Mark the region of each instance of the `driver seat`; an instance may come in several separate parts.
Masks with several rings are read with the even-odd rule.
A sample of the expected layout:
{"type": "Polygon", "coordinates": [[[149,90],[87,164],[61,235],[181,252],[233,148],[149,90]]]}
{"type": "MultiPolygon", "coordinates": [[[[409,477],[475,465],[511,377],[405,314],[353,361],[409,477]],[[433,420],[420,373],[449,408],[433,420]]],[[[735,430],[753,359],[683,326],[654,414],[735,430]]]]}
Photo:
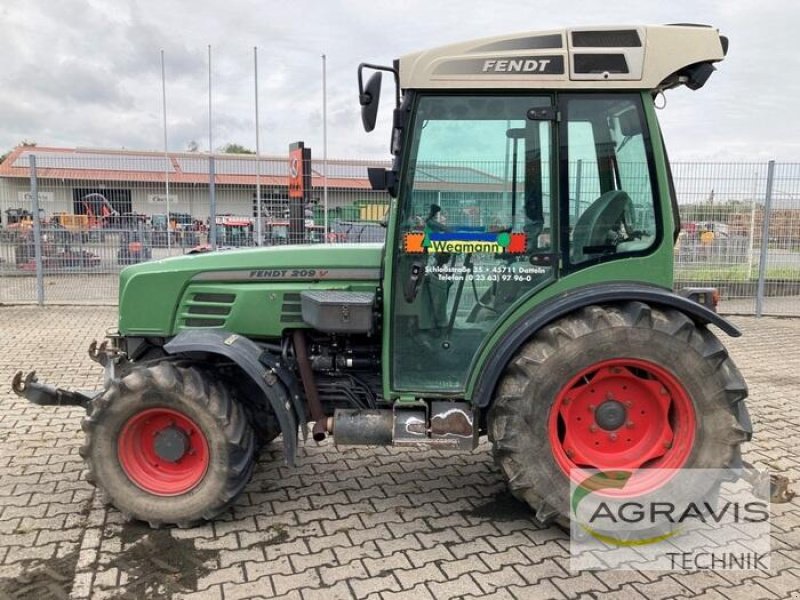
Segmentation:
{"type": "Polygon", "coordinates": [[[573,230],[570,258],[573,263],[581,262],[606,253],[601,251],[587,252],[587,249],[608,246],[620,224],[626,224],[630,222],[630,216],[633,212],[633,202],[625,191],[613,190],[602,195],[590,205],[588,209],[581,214],[573,230]]]}

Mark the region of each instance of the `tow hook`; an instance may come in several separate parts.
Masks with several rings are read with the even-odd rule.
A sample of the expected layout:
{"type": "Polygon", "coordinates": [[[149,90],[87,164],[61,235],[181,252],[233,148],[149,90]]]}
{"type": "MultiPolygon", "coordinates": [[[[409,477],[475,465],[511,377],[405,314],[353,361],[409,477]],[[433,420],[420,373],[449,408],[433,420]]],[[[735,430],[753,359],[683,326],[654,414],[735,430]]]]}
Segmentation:
{"type": "Polygon", "coordinates": [[[93,340],[88,349],[88,354],[91,360],[100,364],[105,367],[117,358],[122,354],[117,348],[108,346],[108,340],[105,340],[98,345],[97,341],[93,340]]]}
{"type": "Polygon", "coordinates": [[[79,406],[90,412],[92,395],[73,391],[66,390],[39,383],[36,377],[36,372],[32,371],[23,377],[23,371],[18,371],[12,381],[12,389],[18,396],[23,397],[35,404],[42,406],[79,406]]]}
{"type": "Polygon", "coordinates": [[[749,463],[744,462],[741,477],[750,484],[757,494],[764,496],[768,486],[770,502],[778,504],[790,502],[796,495],[794,491],[789,489],[790,480],[786,477],[760,469],[749,463]]]}
{"type": "Polygon", "coordinates": [[[772,474],[770,477],[770,498],[772,503],[788,503],[796,496],[796,492],[788,488],[789,484],[789,480],[787,477],[780,475],[772,474]]]}
{"type": "Polygon", "coordinates": [[[90,359],[104,367],[104,379],[106,387],[111,382],[116,379],[116,364],[123,353],[117,348],[108,346],[108,339],[98,345],[97,341],[93,340],[88,349],[88,354],[90,359]]]}

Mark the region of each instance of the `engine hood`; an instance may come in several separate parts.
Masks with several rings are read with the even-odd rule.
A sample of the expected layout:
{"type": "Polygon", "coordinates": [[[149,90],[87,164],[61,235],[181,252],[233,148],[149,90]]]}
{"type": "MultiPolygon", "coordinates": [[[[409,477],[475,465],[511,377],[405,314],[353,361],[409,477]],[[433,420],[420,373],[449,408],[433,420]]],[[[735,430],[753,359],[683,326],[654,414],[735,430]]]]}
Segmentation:
{"type": "Polygon", "coordinates": [[[259,286],[290,283],[315,287],[330,282],[332,286],[346,282],[379,282],[383,244],[324,244],[324,245],[278,246],[240,250],[229,250],[157,260],[128,267],[121,272],[119,290],[119,330],[122,335],[166,335],[173,331],[175,314],[181,299],[189,286],[204,285],[259,286]]]}

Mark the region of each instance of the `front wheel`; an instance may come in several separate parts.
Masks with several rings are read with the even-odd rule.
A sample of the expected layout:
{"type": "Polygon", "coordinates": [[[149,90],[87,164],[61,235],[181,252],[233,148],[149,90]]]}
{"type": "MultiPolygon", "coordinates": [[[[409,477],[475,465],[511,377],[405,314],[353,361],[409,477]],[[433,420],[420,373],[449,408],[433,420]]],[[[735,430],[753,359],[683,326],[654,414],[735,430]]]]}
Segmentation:
{"type": "MultiPolygon", "coordinates": [[[[568,525],[570,482],[578,484],[595,471],[632,473],[624,492],[632,498],[663,489],[677,469],[734,469],[740,461],[740,444],[748,438],[747,416],[743,401],[748,392],[742,377],[715,336],[680,312],[633,302],[622,305],[590,306],[548,325],[522,346],[509,364],[498,386],[488,421],[495,457],[509,483],[512,493],[535,509],[538,521],[568,525]]],[[[712,488],[698,493],[715,493],[712,488]]]]}
{"type": "Polygon", "coordinates": [[[94,400],[92,414],[82,422],[87,438],[80,451],[88,467],[87,478],[105,492],[109,501],[128,517],[148,522],[152,526],[173,524],[188,526],[202,520],[212,518],[227,508],[244,488],[254,468],[255,456],[255,436],[244,411],[223,386],[206,371],[190,366],[179,366],[169,361],[150,367],[137,367],[94,400]]]}

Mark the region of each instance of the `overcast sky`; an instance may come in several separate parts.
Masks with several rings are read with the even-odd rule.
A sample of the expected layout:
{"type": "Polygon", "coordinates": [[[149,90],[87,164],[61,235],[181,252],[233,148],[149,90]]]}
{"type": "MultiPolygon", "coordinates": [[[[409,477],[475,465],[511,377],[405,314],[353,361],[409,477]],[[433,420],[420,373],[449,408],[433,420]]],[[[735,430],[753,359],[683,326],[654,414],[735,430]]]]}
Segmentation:
{"type": "Polygon", "coordinates": [[[800,53],[797,49],[800,4],[794,0],[674,0],[667,2],[574,0],[566,2],[533,2],[529,0],[328,0],[227,0],[4,0],[0,9],[0,56],[4,57],[0,89],[0,154],[24,140],[47,146],[162,150],[163,144],[160,50],[166,51],[168,148],[180,152],[194,139],[202,151],[208,150],[208,44],[212,46],[213,147],[233,142],[255,149],[253,47],[258,46],[261,151],[265,154],[285,154],[290,142],[303,139],[316,157],[322,157],[322,53],[327,54],[328,140],[329,158],[384,158],[388,156],[389,88],[385,85],[381,121],[372,135],[362,132],[357,98],[356,67],[362,61],[385,64],[408,52],[473,38],[574,25],[695,22],[712,24],[730,38],[730,52],[704,89],[694,93],[685,89],[668,92],[668,104],[660,116],[673,160],[800,161],[800,53]]]}

